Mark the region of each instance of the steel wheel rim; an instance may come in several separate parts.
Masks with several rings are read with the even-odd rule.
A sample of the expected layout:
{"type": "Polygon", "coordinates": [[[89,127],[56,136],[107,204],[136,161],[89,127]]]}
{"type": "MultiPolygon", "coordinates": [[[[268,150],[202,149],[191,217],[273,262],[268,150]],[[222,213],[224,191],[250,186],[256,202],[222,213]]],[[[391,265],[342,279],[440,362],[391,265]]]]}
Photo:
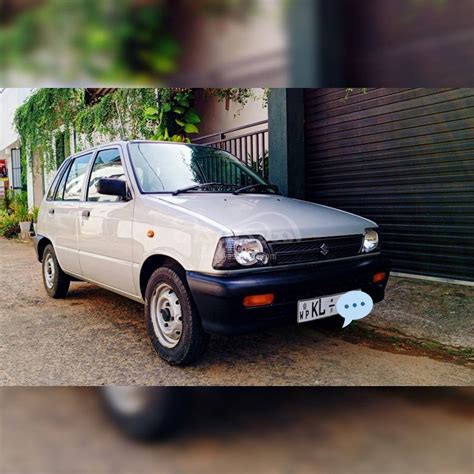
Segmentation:
{"type": "Polygon", "coordinates": [[[44,274],[46,286],[50,289],[53,287],[54,283],[55,274],[56,272],[54,260],[51,254],[48,254],[45,261],[44,268],[44,274]]]}
{"type": "Polygon", "coordinates": [[[154,290],[151,297],[150,308],[152,322],[155,334],[161,345],[167,348],[173,348],[180,342],[182,335],[182,320],[181,305],[178,297],[172,288],[167,283],[160,283],[154,290]]]}

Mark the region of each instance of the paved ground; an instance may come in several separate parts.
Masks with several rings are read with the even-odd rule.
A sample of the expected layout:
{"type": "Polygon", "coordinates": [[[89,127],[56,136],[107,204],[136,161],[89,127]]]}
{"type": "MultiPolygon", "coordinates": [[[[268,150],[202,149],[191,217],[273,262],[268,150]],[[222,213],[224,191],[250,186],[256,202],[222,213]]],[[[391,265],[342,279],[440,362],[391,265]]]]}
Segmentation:
{"type": "Polygon", "coordinates": [[[16,388],[1,388],[0,453],[0,471],[5,474],[114,473],[186,473],[203,472],[320,473],[433,473],[468,474],[472,472],[473,458],[472,444],[473,392],[432,389],[402,389],[384,390],[323,388],[301,389],[234,389],[216,392],[212,390],[195,395],[194,404],[198,407],[175,438],[161,443],[148,445],[130,442],[113,428],[103,414],[94,389],[54,388],[16,388]]]}
{"type": "MultiPolygon", "coordinates": [[[[474,369],[467,359],[471,353],[467,348],[457,349],[440,347],[440,343],[428,340],[418,341],[401,333],[386,332],[386,322],[394,313],[401,320],[425,321],[422,325],[431,326],[422,308],[436,303],[433,288],[425,303],[419,289],[423,283],[394,279],[389,288],[387,301],[378,306],[366,323],[354,324],[338,335],[318,332],[304,325],[275,328],[269,331],[237,337],[213,337],[203,360],[194,367],[172,368],[159,359],[148,342],[141,305],[91,285],[75,282],[66,300],[54,300],[47,297],[42,286],[39,263],[35,261],[32,246],[0,239],[0,385],[95,385],[106,384],[179,385],[473,385],[474,369]],[[400,318],[401,311],[407,312],[404,318],[400,318]],[[377,324],[384,329],[373,329],[377,324]]],[[[463,324],[472,317],[473,288],[442,285],[443,301],[456,311],[455,318],[463,324]]],[[[439,317],[434,324],[441,325],[443,318],[439,317]]]]}

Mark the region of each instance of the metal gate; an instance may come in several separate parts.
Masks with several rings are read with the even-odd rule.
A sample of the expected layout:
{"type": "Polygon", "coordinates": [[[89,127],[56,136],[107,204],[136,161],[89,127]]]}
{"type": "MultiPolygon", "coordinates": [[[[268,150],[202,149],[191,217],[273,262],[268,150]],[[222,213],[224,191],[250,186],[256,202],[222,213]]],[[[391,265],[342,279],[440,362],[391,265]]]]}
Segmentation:
{"type": "Polygon", "coordinates": [[[221,131],[194,139],[192,143],[206,145],[228,151],[265,178],[268,178],[268,120],[262,120],[262,121],[251,123],[247,125],[221,131]]]}
{"type": "Polygon", "coordinates": [[[381,89],[355,90],[348,94],[346,89],[313,89],[305,91],[305,141],[306,197],[310,200],[359,214],[377,222],[381,227],[384,251],[391,257],[396,271],[417,274],[474,281],[474,89],[381,89]]]}

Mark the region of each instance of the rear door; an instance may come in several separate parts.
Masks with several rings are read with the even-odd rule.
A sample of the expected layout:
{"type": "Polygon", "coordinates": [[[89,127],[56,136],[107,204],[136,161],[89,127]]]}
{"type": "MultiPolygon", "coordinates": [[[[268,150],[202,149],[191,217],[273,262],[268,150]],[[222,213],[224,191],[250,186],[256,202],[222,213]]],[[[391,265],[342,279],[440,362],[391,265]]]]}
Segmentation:
{"type": "Polygon", "coordinates": [[[96,185],[100,178],[115,178],[127,181],[120,148],[112,147],[98,152],[94,159],[87,185],[85,200],[80,206],[78,235],[80,262],[84,277],[95,282],[132,295],[137,295],[133,279],[132,266],[132,224],[134,205],[133,199],[124,200],[119,197],[98,194],[96,185]]]}
{"type": "Polygon", "coordinates": [[[71,159],[71,162],[62,176],[54,196],[54,204],[48,205],[47,226],[48,233],[53,242],[54,248],[60,264],[63,270],[70,273],[81,275],[79,260],[77,241],[78,233],[78,211],[86,174],[93,153],[89,153],[71,159]]]}

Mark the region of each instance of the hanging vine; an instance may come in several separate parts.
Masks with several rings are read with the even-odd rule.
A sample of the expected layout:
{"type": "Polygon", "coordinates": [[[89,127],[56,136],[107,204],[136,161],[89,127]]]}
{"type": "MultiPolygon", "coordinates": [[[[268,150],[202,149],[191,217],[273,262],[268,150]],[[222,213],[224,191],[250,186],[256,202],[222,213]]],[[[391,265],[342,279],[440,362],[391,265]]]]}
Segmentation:
{"type": "Polygon", "coordinates": [[[38,150],[43,162],[50,169],[53,155],[53,146],[54,134],[59,128],[68,133],[74,125],[76,116],[84,100],[84,90],[71,88],[45,88],[38,90],[21,106],[15,111],[14,124],[19,134],[24,151],[24,155],[31,161],[33,151],[38,150]]]}
{"type": "MultiPolygon", "coordinates": [[[[62,89],[45,88],[36,90],[15,112],[14,123],[19,134],[23,150],[32,164],[33,151],[38,151],[39,165],[45,167],[48,171],[56,168],[58,161],[55,156],[53,143],[57,142],[58,131],[63,132],[67,138],[73,129],[77,138],[76,151],[107,141],[118,139],[149,139],[167,141],[190,142],[190,136],[199,133],[200,115],[194,107],[194,90],[187,88],[123,88],[117,89],[101,97],[95,103],[89,104],[86,95],[86,89],[74,88],[62,89]]],[[[252,89],[238,88],[228,89],[206,89],[206,93],[216,97],[220,101],[227,99],[232,100],[243,108],[251,98],[258,98],[252,89]]],[[[269,90],[264,90],[263,102],[265,106],[269,90]]]]}

